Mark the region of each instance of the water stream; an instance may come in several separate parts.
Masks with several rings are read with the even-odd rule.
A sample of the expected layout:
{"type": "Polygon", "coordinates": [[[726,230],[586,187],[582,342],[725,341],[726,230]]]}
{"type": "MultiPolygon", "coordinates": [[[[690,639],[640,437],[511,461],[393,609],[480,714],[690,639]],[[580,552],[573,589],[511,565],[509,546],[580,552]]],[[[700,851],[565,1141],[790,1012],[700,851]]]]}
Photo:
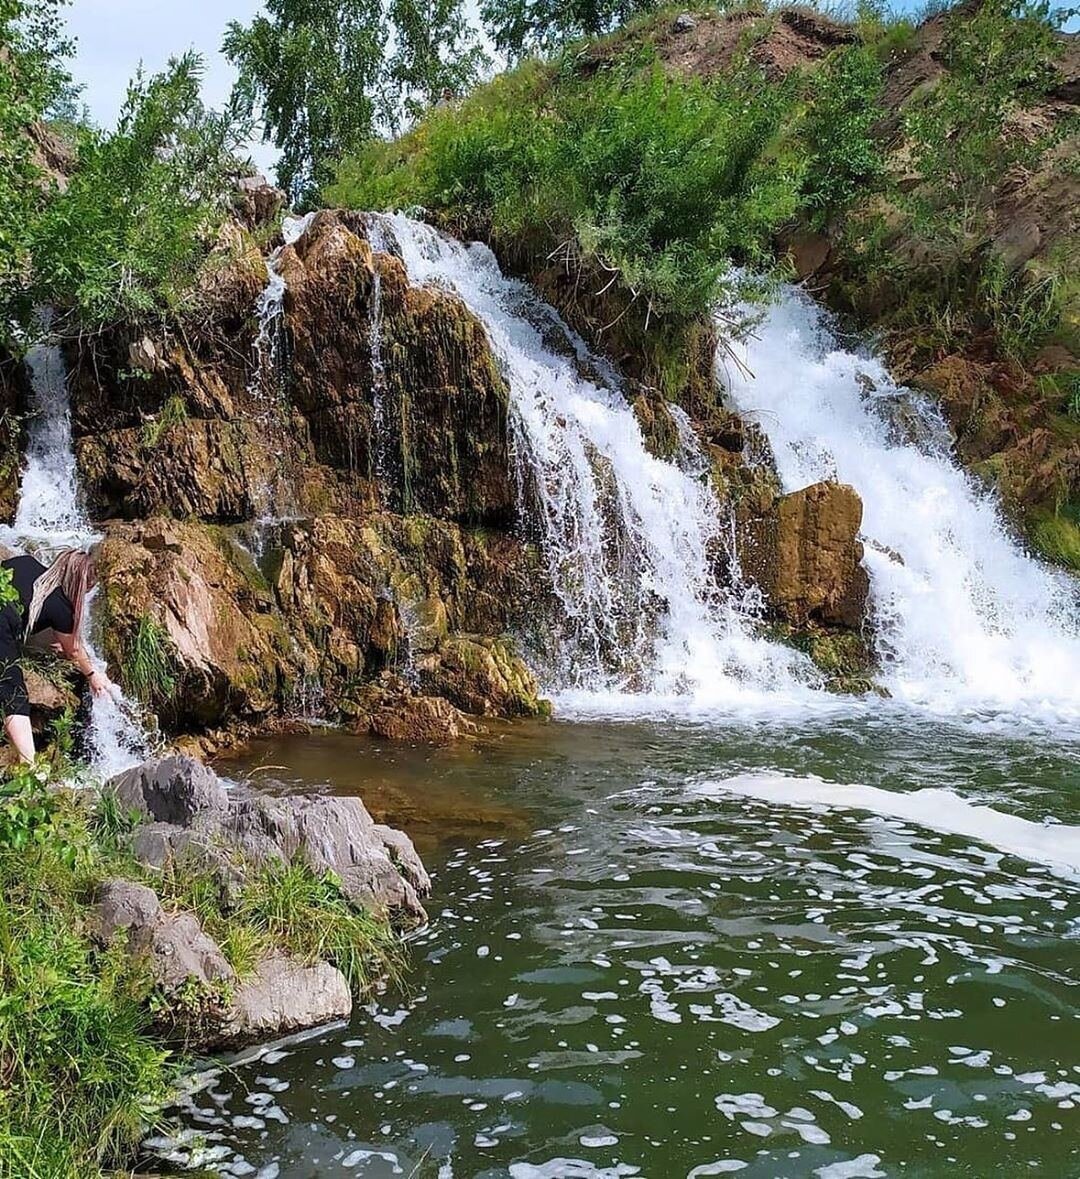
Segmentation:
{"type": "MultiPolygon", "coordinates": [[[[59,344],[47,339],[29,350],[26,361],[30,377],[30,398],[26,452],[13,525],[0,528],[0,541],[14,550],[33,553],[46,564],[63,548],[89,548],[101,539],[91,526],[83,505],[73,443],[66,369],[59,344]]],[[[89,739],[95,771],[106,777],[125,769],[147,755],[146,736],[130,705],[118,691],[116,695],[93,698],[89,739]]],[[[89,600],[90,624],[85,639],[92,662],[104,669],[105,663],[97,648],[92,594],[89,600]]]]}
{"type": "Polygon", "coordinates": [[[331,733],[264,742],[230,770],[268,788],[361,792],[375,815],[412,830],[435,877],[431,925],[412,942],[409,981],[342,1025],[230,1067],[184,1106],[180,1139],[158,1143],[176,1162],[206,1159],[224,1176],[491,1179],[738,1176],[757,1179],[1080,1173],[1080,1064],[1077,1057],[1077,915],[1080,911],[1080,829],[1073,824],[1080,777],[1075,744],[981,732],[886,705],[879,714],[754,726],[645,721],[513,727],[470,749],[408,750],[331,733]]]}

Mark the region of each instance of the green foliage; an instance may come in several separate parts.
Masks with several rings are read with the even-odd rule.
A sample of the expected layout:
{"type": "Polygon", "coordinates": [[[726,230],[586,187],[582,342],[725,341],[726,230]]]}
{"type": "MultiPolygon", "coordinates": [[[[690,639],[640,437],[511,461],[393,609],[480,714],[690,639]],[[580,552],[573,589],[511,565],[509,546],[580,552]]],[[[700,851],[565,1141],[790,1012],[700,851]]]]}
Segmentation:
{"type": "Polygon", "coordinates": [[[141,433],[141,440],[144,447],[155,448],[163,435],[173,427],[184,424],[189,418],[186,404],[182,396],[174,393],[165,403],[159,413],[144,424],[141,433]]]}
{"type": "Polygon", "coordinates": [[[163,703],[168,700],[175,688],[175,680],[168,636],[161,624],[148,615],[142,615],[127,647],[121,669],[124,685],[136,699],[145,704],[163,703]]]}
{"type": "Polygon", "coordinates": [[[193,910],[242,978],[267,953],[279,949],[309,961],[319,958],[337,963],[359,995],[377,979],[400,972],[403,950],[384,919],[354,909],[332,875],[318,876],[301,864],[270,867],[250,874],[238,895],[224,896],[220,883],[199,864],[172,861],[163,873],[144,870],[128,853],[129,836],[139,818],[120,807],[115,795],[84,789],[72,794],[51,781],[45,767],[20,767],[0,789],[0,1179],[101,1179],[103,1170],[131,1165],[138,1145],[168,1099],[180,1065],[162,1047],[150,1021],[211,1017],[231,999],[231,984],[183,984],[175,995],[161,995],[143,966],[120,945],[103,950],[90,935],[89,903],[103,880],[126,878],[151,884],[167,907],[193,910]]]}
{"type": "Polygon", "coordinates": [[[339,880],[331,873],[317,875],[301,862],[283,866],[270,866],[246,884],[230,920],[233,925],[246,927],[254,935],[306,962],[329,961],[342,971],[355,994],[364,994],[379,978],[399,976],[402,962],[400,945],[385,921],[354,907],[342,891],[339,880]]]}
{"type": "Polygon", "coordinates": [[[389,0],[389,21],[394,30],[395,51],[387,64],[388,87],[393,99],[385,113],[388,123],[397,128],[402,115],[412,122],[441,99],[459,96],[472,87],[489,61],[465,15],[461,0],[389,0]]]}
{"type": "Polygon", "coordinates": [[[814,222],[822,227],[880,186],[884,171],[881,150],[870,132],[882,113],[877,101],[882,85],[880,58],[875,50],[865,45],[851,45],[834,54],[811,78],[808,110],[801,130],[809,155],[802,187],[814,222]]]}
{"type": "Polygon", "coordinates": [[[540,258],[558,246],[568,260],[597,268],[633,294],[647,314],[685,323],[723,298],[729,259],[767,265],[772,234],[799,206],[800,164],[780,149],[780,131],[795,99],[793,85],[769,83],[749,62],[711,83],[674,78],[658,67],[632,57],[584,81],[571,76],[550,87],[550,73],[535,66],[503,79],[454,110],[435,110],[404,144],[374,146],[343,165],[327,199],[359,207],[419,205],[438,210],[451,222],[483,229],[497,239],[531,242],[540,258]]]}
{"type": "Polygon", "coordinates": [[[950,16],[940,54],[947,71],[922,101],[914,103],[906,114],[905,129],[911,144],[912,166],[922,180],[904,203],[924,240],[934,243],[944,255],[963,255],[981,242],[994,185],[1014,166],[1033,163],[1048,146],[1043,139],[1031,139],[1008,130],[1008,117],[1041,99],[1058,78],[1053,62],[1059,50],[1054,37],[1057,21],[1045,0],[984,0],[972,9],[955,10],[950,16]]]}
{"type": "Polygon", "coordinates": [[[203,69],[199,56],[192,53],[171,60],[165,72],[146,78],[140,73],[129,87],[116,130],[110,134],[84,128],[79,137],[77,168],[64,193],[55,195],[32,227],[31,244],[35,271],[33,289],[35,302],[74,307],[82,324],[102,322],[182,307],[191,289],[193,273],[222,221],[230,178],[237,168],[234,152],[246,133],[244,127],[203,107],[198,93],[203,69]]]}
{"type": "Polygon", "coordinates": [[[136,1146],[157,1106],[166,1096],[171,1075],[167,1054],[150,1039],[144,1003],[147,981],[123,952],[99,952],[88,933],[84,898],[105,867],[89,826],[89,812],[79,800],[48,787],[44,770],[27,767],[16,771],[4,788],[4,817],[0,839],[0,1063],[0,1173],[23,1179],[67,1179],[97,1175],[100,1167],[123,1161],[136,1146]]]}
{"type": "Polygon", "coordinates": [[[619,27],[635,16],[652,11],[661,6],[656,0],[481,0],[480,13],[485,26],[497,49],[511,61],[517,61],[531,53],[548,53],[579,38],[599,36],[619,27]]]}
{"type": "Polygon", "coordinates": [[[1065,510],[1054,513],[1045,512],[1036,516],[1031,527],[1031,537],[1037,549],[1051,560],[1080,575],[1080,514],[1074,506],[1073,512],[1065,510]]]}
{"type": "Polygon", "coordinates": [[[0,0],[0,137],[0,312],[5,310],[13,289],[24,279],[31,249],[26,230],[46,198],[47,181],[38,164],[30,127],[44,117],[47,111],[71,92],[71,79],[62,62],[71,46],[63,39],[59,12],[65,0],[42,0],[38,4],[22,0],[0,0]]]}
{"type": "Polygon", "coordinates": [[[233,96],[234,109],[246,116],[258,114],[266,137],[281,151],[276,176],[298,206],[311,202],[329,178],[334,163],[348,153],[358,151],[375,133],[381,121],[396,127],[403,111],[412,116],[448,89],[456,93],[474,81],[485,59],[463,16],[461,0],[392,0],[386,13],[379,0],[339,0],[314,6],[305,0],[268,0],[265,10],[246,27],[231,21],[222,48],[240,72],[233,96]],[[388,62],[385,55],[392,27],[395,52],[388,62]]]}

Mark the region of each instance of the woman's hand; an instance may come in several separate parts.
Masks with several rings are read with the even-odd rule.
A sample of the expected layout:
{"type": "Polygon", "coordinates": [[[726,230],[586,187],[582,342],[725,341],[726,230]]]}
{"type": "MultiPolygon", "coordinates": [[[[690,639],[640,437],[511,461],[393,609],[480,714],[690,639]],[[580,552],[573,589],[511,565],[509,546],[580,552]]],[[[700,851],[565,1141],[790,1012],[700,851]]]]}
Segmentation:
{"type": "Polygon", "coordinates": [[[102,697],[114,694],[114,686],[105,673],[99,670],[94,670],[88,677],[88,683],[95,697],[102,697]]]}

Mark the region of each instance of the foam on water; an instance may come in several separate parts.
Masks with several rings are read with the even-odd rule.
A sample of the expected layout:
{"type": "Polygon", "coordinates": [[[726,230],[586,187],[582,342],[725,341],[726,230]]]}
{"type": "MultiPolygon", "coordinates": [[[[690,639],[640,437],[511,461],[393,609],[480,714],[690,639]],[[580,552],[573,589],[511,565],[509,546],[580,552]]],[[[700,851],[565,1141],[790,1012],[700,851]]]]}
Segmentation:
{"type": "Polygon", "coordinates": [[[853,485],[862,498],[866,566],[870,572],[875,628],[885,684],[895,699],[943,713],[986,710],[1067,722],[1080,718],[1080,582],[1026,555],[1004,524],[995,497],[978,487],[951,458],[949,431],[933,404],[894,384],[879,361],[846,349],[837,342],[826,313],[804,294],[788,287],[767,311],[753,338],[740,351],[747,371],[723,369],[735,408],[760,425],[769,439],[785,489],[791,491],[828,478],[853,485]]]}
{"type": "Polygon", "coordinates": [[[903,793],[866,785],[833,783],[814,776],[794,777],[773,773],[754,773],[696,785],[693,792],[710,797],[731,794],[773,805],[864,810],[876,816],[910,822],[937,832],[973,839],[1006,854],[1046,866],[1056,873],[1071,877],[1080,877],[1080,827],[1057,823],[1041,824],[969,801],[947,789],[929,788],[903,793]]]}
{"type": "Polygon", "coordinates": [[[526,517],[538,530],[557,609],[555,656],[547,676],[561,708],[606,714],[679,706],[728,712],[787,704],[802,708],[815,696],[818,674],[803,655],[759,637],[754,627],[759,595],[740,583],[726,519],[706,476],[704,460],[688,421],[677,415],[681,446],[671,462],[650,454],[638,422],[614,374],[527,286],[503,276],[491,251],[478,243],[467,247],[401,214],[381,219],[397,243],[412,282],[434,282],[454,290],[483,323],[511,390],[510,432],[526,517]],[[718,586],[716,566],[737,570],[731,591],[718,586]]]}

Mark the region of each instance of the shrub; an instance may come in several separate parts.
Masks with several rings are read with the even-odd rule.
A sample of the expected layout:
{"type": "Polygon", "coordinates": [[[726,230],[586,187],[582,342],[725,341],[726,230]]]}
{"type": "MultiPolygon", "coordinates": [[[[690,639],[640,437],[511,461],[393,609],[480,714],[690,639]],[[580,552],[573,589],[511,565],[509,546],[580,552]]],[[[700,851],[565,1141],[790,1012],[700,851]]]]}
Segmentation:
{"type": "Polygon", "coordinates": [[[795,99],[794,83],[771,83],[748,61],[714,82],[673,77],[634,54],[582,81],[566,68],[559,79],[537,64],[501,80],[455,110],[437,110],[401,145],[378,145],[342,165],[326,198],[359,207],[422,206],[439,211],[450,224],[484,231],[497,239],[523,241],[539,259],[560,245],[578,262],[596,265],[634,295],[649,315],[685,323],[705,313],[723,297],[730,260],[761,265],[768,263],[772,233],[800,207],[798,153],[782,151],[781,130],[795,99]]]}
{"type": "Polygon", "coordinates": [[[122,662],[122,677],[125,685],[137,700],[145,704],[161,703],[168,700],[175,688],[175,679],[169,639],[162,625],[148,615],[141,615],[122,662]]]}
{"type": "Polygon", "coordinates": [[[140,73],[130,85],[116,130],[110,133],[84,128],[79,131],[77,166],[64,192],[55,194],[30,229],[34,274],[31,294],[38,303],[74,309],[80,324],[97,324],[123,318],[178,310],[191,295],[193,273],[220,226],[236,166],[234,151],[246,133],[243,127],[204,108],[198,95],[203,65],[197,55],[191,53],[171,60],[165,72],[146,78],[140,73]]]}

